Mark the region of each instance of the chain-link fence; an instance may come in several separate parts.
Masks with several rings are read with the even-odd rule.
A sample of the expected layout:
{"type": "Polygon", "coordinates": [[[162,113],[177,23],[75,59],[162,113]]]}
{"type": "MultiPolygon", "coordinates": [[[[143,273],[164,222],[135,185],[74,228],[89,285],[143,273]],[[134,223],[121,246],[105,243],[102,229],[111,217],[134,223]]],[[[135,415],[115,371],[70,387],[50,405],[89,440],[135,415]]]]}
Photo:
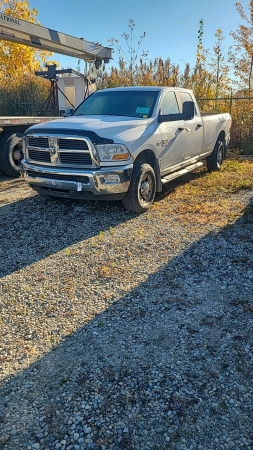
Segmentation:
{"type": "Polygon", "coordinates": [[[34,116],[43,115],[47,116],[56,115],[55,111],[43,108],[42,107],[48,96],[50,84],[46,80],[36,79],[29,81],[25,79],[18,84],[10,86],[0,87],[0,116],[34,116]]]}
{"type": "MultiPolygon", "coordinates": [[[[232,117],[232,122],[230,147],[237,149],[244,154],[253,154],[253,98],[239,97],[231,95],[231,96],[220,98],[199,98],[198,102],[202,113],[218,113],[229,112],[232,117]]],[[[42,107],[49,93],[49,84],[43,80],[36,80],[29,82],[26,80],[18,86],[5,89],[0,87],[0,116],[36,116],[41,114],[50,116],[55,115],[55,111],[50,110],[46,110],[42,107]]]]}
{"type": "Polygon", "coordinates": [[[228,112],[231,114],[232,120],[230,148],[238,149],[243,154],[253,154],[253,98],[245,97],[234,97],[232,96],[225,98],[217,98],[207,99],[203,98],[197,99],[202,113],[217,113],[228,112]]]}

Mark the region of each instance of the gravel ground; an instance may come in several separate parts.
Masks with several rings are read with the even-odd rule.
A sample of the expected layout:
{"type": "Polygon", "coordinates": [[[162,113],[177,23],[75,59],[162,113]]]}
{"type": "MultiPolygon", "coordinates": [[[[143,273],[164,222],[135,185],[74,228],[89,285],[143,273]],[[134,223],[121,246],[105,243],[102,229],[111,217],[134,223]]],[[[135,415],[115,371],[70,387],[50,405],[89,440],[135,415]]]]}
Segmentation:
{"type": "Polygon", "coordinates": [[[21,180],[8,180],[1,177],[0,182],[0,244],[1,248],[0,311],[1,340],[0,345],[0,450],[43,450],[126,449],[175,450],[253,449],[253,351],[252,347],[253,303],[253,245],[252,190],[226,195],[230,206],[241,204],[241,211],[228,226],[220,226],[218,220],[209,223],[191,222],[183,219],[172,193],[162,196],[147,214],[135,216],[125,211],[120,203],[75,202],[60,200],[48,201],[39,197],[21,180]]]}

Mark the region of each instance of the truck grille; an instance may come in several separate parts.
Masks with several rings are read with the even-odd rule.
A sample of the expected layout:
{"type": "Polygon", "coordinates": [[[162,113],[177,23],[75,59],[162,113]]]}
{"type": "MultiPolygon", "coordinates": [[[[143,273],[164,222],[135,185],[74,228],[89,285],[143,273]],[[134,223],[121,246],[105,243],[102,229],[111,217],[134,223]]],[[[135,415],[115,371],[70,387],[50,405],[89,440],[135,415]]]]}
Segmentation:
{"type": "Polygon", "coordinates": [[[91,165],[92,161],[89,153],[75,152],[76,153],[64,152],[59,152],[60,162],[64,164],[68,164],[87,165],[91,165]]]}
{"type": "Polygon", "coordinates": [[[45,162],[49,163],[51,162],[50,155],[49,151],[43,151],[35,149],[30,148],[28,149],[29,159],[40,162],[45,162]]]}
{"type": "Polygon", "coordinates": [[[44,137],[29,137],[28,140],[28,145],[32,147],[44,148],[48,148],[49,147],[48,142],[48,138],[44,137]]]}
{"type": "Polygon", "coordinates": [[[88,147],[87,143],[83,140],[75,139],[60,139],[58,140],[59,150],[87,150],[85,151],[89,150],[88,147]]]}
{"type": "Polygon", "coordinates": [[[54,154],[53,159],[50,150],[50,137],[32,136],[28,136],[28,158],[35,162],[39,162],[47,164],[61,165],[68,166],[92,166],[92,160],[87,142],[85,139],[66,138],[61,138],[54,140],[56,144],[56,151],[54,154]],[[54,158],[57,153],[58,157],[54,158]]]}

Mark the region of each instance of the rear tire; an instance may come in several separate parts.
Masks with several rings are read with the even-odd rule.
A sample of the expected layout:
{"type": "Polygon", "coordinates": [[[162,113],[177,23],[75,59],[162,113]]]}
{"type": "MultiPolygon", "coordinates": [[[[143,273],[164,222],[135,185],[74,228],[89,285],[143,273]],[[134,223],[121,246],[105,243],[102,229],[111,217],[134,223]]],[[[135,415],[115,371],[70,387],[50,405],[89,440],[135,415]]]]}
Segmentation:
{"type": "Polygon", "coordinates": [[[213,151],[206,159],[207,168],[209,172],[215,171],[219,171],[221,168],[222,163],[224,159],[224,146],[222,141],[218,140],[217,141],[213,151]]]}
{"type": "Polygon", "coordinates": [[[7,175],[11,177],[19,177],[22,170],[22,166],[21,161],[23,158],[22,144],[22,140],[23,132],[11,132],[4,135],[0,140],[0,167],[3,172],[7,175]]]}
{"type": "Polygon", "coordinates": [[[154,201],[156,190],[156,178],[155,173],[153,169],[150,165],[145,163],[143,164],[137,162],[134,166],[131,183],[128,191],[126,195],[122,201],[125,208],[129,211],[140,214],[148,210],[152,205],[154,201]]]}

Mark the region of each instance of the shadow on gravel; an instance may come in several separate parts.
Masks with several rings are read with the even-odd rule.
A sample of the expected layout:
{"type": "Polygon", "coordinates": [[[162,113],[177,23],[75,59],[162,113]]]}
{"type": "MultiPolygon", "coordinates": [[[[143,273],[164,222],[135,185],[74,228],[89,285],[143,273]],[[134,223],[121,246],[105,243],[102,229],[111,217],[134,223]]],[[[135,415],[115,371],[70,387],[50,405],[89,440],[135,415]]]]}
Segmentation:
{"type": "MultiPolygon", "coordinates": [[[[75,201],[61,199],[45,200],[36,194],[36,196],[5,205],[0,207],[0,278],[23,268],[65,248],[88,238],[99,235],[100,231],[105,231],[120,224],[132,219],[137,216],[126,211],[121,202],[75,201]]],[[[186,183],[192,180],[206,175],[206,171],[199,171],[185,176],[164,186],[163,192],[157,195],[156,202],[161,200],[178,186],[186,183]]],[[[12,182],[18,190],[19,180],[15,178],[12,182]]],[[[2,189],[9,190],[11,186],[7,185],[2,189]]]]}
{"type": "MultiPolygon", "coordinates": [[[[8,450],[74,448],[75,443],[78,449],[96,448],[113,449],[207,449],[236,448],[251,449],[253,444],[252,425],[252,355],[253,223],[252,208],[250,204],[237,222],[218,233],[211,233],[199,240],[136,288],[116,302],[111,302],[107,309],[62,342],[59,346],[6,383],[0,392],[2,437],[8,450]]],[[[56,251],[71,242],[71,227],[80,229],[77,239],[82,239],[116,223],[114,216],[118,206],[100,205],[99,217],[97,206],[85,205],[82,210],[90,216],[81,228],[81,217],[76,215],[74,204],[65,203],[57,208],[57,215],[39,217],[44,207],[36,198],[23,204],[31,211],[18,219],[21,226],[31,230],[31,218],[35,216],[36,223],[32,222],[31,245],[38,245],[34,242],[44,230],[45,220],[53,230],[47,244],[51,251],[56,251]],[[59,231],[58,212],[64,213],[67,225],[60,242],[54,242],[59,231]]],[[[124,221],[130,217],[122,212],[124,221]]],[[[31,263],[28,252],[26,264],[31,263]]]]}
{"type": "Polygon", "coordinates": [[[99,234],[101,230],[105,231],[121,223],[131,219],[134,215],[124,210],[121,202],[93,202],[61,200],[57,199],[51,201],[45,200],[37,195],[36,196],[0,207],[0,277],[4,276],[40,260],[50,255],[58,252],[71,245],[99,234]]]}

